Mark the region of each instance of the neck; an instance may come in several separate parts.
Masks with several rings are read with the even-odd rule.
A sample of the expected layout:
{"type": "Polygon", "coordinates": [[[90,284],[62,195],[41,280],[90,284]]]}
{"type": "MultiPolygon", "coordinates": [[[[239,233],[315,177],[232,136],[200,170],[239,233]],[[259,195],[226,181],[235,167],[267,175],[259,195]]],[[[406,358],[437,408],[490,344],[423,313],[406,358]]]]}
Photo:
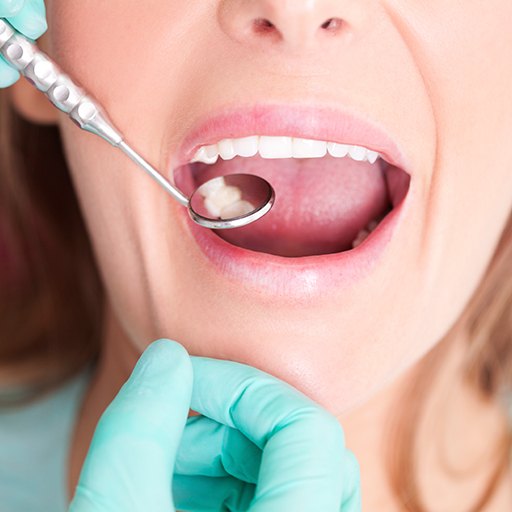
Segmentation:
{"type": "MultiPolygon", "coordinates": [[[[496,403],[482,400],[461,378],[465,351],[463,340],[457,340],[444,350],[437,370],[431,380],[421,416],[414,418],[417,424],[414,456],[418,459],[417,471],[421,495],[429,509],[461,510],[468,509],[479,500],[493,471],[497,458],[495,446],[504,435],[506,424],[505,415],[496,403]]],[[[400,443],[403,438],[393,439],[391,432],[398,414],[418,405],[414,397],[408,398],[406,392],[418,377],[421,361],[363,405],[338,418],[345,431],[347,445],[356,456],[361,466],[361,480],[364,509],[369,511],[396,512],[403,510],[392,491],[389,479],[388,457],[393,453],[393,443],[400,443]]],[[[101,415],[127,379],[140,355],[119,324],[112,310],[108,308],[105,325],[103,351],[81,409],[76,426],[69,459],[68,492],[72,495],[96,425],[101,415]]],[[[512,510],[512,475],[508,472],[501,480],[485,512],[512,510]]]]}

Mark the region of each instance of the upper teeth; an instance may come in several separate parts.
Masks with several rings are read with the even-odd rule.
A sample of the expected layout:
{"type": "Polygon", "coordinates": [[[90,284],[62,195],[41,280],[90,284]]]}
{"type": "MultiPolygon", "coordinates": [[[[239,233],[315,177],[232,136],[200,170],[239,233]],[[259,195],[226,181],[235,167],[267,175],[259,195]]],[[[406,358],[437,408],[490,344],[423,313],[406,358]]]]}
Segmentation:
{"type": "Polygon", "coordinates": [[[381,155],[377,152],[361,146],[348,145],[309,139],[281,136],[260,136],[256,135],[237,139],[224,139],[215,144],[201,147],[190,162],[200,162],[208,164],[213,164],[217,162],[219,156],[224,160],[230,160],[236,156],[247,157],[252,157],[259,153],[260,157],[269,159],[282,158],[323,158],[327,153],[334,157],[342,158],[347,156],[357,161],[367,161],[374,164],[381,155]]]}

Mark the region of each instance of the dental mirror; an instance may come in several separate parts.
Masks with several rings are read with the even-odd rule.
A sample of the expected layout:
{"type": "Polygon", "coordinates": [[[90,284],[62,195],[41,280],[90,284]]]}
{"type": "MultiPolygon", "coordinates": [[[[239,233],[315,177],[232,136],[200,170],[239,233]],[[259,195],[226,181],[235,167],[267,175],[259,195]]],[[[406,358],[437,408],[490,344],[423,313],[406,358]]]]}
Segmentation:
{"type": "Polygon", "coordinates": [[[197,188],[190,198],[189,212],[193,220],[203,226],[213,229],[224,229],[244,226],[262,217],[272,208],[275,197],[273,188],[267,181],[255,175],[241,174],[232,174],[211,179],[197,188]]]}
{"type": "Polygon", "coordinates": [[[128,144],[121,133],[114,126],[99,103],[61,71],[54,61],[50,58],[28,39],[17,31],[5,20],[0,17],[0,54],[28,80],[32,85],[45,94],[52,104],[67,115],[79,128],[99,136],[115,147],[122,150],[130,159],[145,171],[163,187],[173,198],[188,209],[190,217],[201,226],[212,229],[229,229],[247,225],[259,219],[271,210],[276,196],[270,184],[258,176],[238,174],[215,178],[201,185],[189,198],[165,178],[128,144]]]}

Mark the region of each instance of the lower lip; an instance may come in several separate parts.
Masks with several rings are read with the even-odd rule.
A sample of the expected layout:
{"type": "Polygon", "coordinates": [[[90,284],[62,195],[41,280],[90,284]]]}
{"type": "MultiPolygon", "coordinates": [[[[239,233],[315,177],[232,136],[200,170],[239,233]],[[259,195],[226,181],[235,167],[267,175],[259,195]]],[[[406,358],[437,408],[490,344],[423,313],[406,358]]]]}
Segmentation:
{"type": "Polygon", "coordinates": [[[347,289],[355,286],[361,281],[369,277],[383,258],[386,249],[390,244],[398,228],[403,222],[412,192],[410,187],[405,197],[380,223],[364,242],[354,249],[340,253],[294,258],[288,258],[249,250],[235,246],[225,241],[213,232],[197,225],[189,218],[186,209],[180,208],[180,215],[185,228],[189,230],[206,260],[220,275],[233,281],[245,291],[252,291],[275,298],[281,297],[301,302],[318,299],[333,290],[347,289]]]}

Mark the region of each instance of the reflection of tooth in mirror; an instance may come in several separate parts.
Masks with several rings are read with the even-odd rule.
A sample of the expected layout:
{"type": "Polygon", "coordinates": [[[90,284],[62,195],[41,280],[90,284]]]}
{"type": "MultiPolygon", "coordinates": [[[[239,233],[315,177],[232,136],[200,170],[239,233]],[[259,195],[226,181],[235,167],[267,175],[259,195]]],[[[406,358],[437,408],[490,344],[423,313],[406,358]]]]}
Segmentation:
{"type": "Polygon", "coordinates": [[[191,195],[189,201],[189,213],[193,221],[210,229],[227,229],[245,226],[261,218],[269,212],[274,204],[275,194],[271,185],[261,177],[245,174],[228,174],[204,182],[191,195]]]}
{"type": "MultiPolygon", "coordinates": [[[[211,215],[218,218],[221,216],[221,211],[227,207],[229,207],[238,202],[242,199],[242,191],[237,187],[223,185],[214,189],[205,196],[205,206],[211,215]]],[[[200,191],[203,195],[203,190],[200,191]]]]}
{"type": "Polygon", "coordinates": [[[218,177],[220,178],[210,180],[202,185],[198,190],[202,197],[208,197],[213,194],[218,190],[226,186],[225,181],[223,177],[218,177]]]}
{"type": "Polygon", "coordinates": [[[215,202],[208,198],[204,198],[204,206],[207,211],[210,218],[220,218],[221,209],[215,204],[215,202]]]}
{"type": "Polygon", "coordinates": [[[223,208],[220,214],[220,219],[228,219],[246,215],[255,210],[255,206],[249,202],[245,200],[240,200],[236,202],[223,208]]]}

